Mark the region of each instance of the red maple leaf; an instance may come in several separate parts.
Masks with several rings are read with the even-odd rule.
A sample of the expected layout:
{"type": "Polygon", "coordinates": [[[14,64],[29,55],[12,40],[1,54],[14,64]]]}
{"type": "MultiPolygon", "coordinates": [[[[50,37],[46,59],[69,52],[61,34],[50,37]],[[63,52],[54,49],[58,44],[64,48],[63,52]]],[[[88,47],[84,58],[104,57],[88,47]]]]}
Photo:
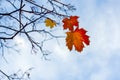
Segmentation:
{"type": "Polygon", "coordinates": [[[72,31],[74,30],[74,26],[79,27],[78,20],[76,20],[80,17],[76,16],[70,16],[70,18],[65,18],[61,21],[64,23],[63,26],[64,29],[70,29],[68,30],[72,31]]]}

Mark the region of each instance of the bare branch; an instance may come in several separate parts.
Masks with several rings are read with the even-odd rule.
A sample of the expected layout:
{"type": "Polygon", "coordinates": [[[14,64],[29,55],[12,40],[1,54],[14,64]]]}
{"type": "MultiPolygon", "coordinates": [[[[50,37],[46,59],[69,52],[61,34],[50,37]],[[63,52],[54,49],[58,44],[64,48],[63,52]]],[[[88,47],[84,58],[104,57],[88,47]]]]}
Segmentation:
{"type": "MultiPolygon", "coordinates": [[[[40,26],[44,26],[43,24],[45,19],[47,18],[54,19],[58,26],[59,22],[60,23],[58,19],[65,18],[63,17],[67,17],[71,16],[68,14],[70,10],[71,11],[75,10],[74,6],[72,6],[69,4],[64,3],[59,0],[46,0],[47,2],[46,4],[42,5],[43,4],[38,4],[37,1],[31,0],[5,0],[5,2],[7,2],[12,9],[11,9],[12,11],[7,10],[10,9],[5,7],[0,5],[1,9],[0,10],[0,55],[4,57],[4,55],[7,49],[12,49],[16,51],[19,51],[13,48],[15,47],[12,46],[16,45],[14,41],[14,39],[17,35],[21,36],[21,37],[26,39],[26,40],[29,44],[31,49],[31,53],[35,53],[40,52],[42,55],[41,59],[42,58],[46,60],[50,60],[46,57],[50,54],[51,54],[50,50],[47,49],[44,45],[46,42],[54,39],[57,41],[56,39],[64,38],[66,37],[58,34],[55,34],[51,31],[53,30],[49,30],[45,27],[37,27],[38,25],[40,26]],[[37,34],[40,35],[45,34],[48,38],[39,37],[41,38],[41,41],[37,41],[37,38],[33,38],[35,37],[33,36],[37,34]],[[45,7],[47,3],[52,8],[46,7],[45,7]],[[13,42],[14,44],[15,45],[11,45],[13,42]],[[12,43],[10,44],[7,43],[12,43]],[[16,3],[18,4],[15,4],[16,3]],[[25,37],[22,37],[23,36],[25,37]]],[[[10,75],[9,74],[4,72],[5,71],[0,70],[0,72],[4,78],[10,80],[26,80],[25,76],[27,76],[28,80],[30,77],[30,72],[28,72],[32,69],[30,69],[22,73],[21,77],[18,73],[19,73],[19,71],[10,75]]],[[[59,26],[58,29],[60,28],[59,26]]],[[[2,5],[2,2],[1,3],[2,5]]]]}

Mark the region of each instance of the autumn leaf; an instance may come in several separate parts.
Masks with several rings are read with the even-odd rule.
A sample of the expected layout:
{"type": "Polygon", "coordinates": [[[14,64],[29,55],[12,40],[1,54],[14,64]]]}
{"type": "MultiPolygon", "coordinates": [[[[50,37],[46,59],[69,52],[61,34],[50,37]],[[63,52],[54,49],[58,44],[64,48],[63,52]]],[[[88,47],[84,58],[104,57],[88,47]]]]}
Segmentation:
{"type": "Polygon", "coordinates": [[[80,17],[76,16],[70,16],[70,18],[65,18],[61,21],[64,23],[63,26],[64,29],[70,29],[68,30],[72,31],[74,30],[74,26],[79,27],[78,20],[76,20],[80,17]]]}
{"type": "Polygon", "coordinates": [[[89,45],[90,41],[89,40],[89,36],[87,35],[86,34],[87,31],[82,28],[80,29],[76,28],[76,30],[71,32],[70,30],[70,32],[66,32],[67,35],[66,40],[66,45],[70,51],[72,50],[73,46],[74,46],[77,51],[80,52],[82,51],[85,45],[83,44],[89,45]]]}
{"type": "Polygon", "coordinates": [[[46,26],[52,28],[55,26],[56,26],[56,22],[48,18],[45,20],[45,22],[46,26]]]}

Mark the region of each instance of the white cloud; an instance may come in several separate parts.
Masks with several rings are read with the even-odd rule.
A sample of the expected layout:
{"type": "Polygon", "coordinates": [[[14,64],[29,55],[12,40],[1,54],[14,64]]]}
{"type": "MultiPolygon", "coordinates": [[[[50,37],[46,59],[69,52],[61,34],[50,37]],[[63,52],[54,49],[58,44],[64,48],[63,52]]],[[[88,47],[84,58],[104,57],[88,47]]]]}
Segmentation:
{"type": "Polygon", "coordinates": [[[22,49],[26,47],[26,42],[24,38],[20,36],[16,36],[14,39],[14,40],[17,45],[18,46],[22,48],[22,49]]]}
{"type": "Polygon", "coordinates": [[[68,51],[67,47],[60,47],[59,45],[55,45],[54,48],[55,57],[56,55],[59,59],[60,57],[62,61],[68,61],[70,57],[69,55],[69,51],[68,51]]]}
{"type": "Polygon", "coordinates": [[[91,75],[90,80],[108,80],[110,76],[110,72],[111,73],[109,69],[105,68],[91,75]]]}

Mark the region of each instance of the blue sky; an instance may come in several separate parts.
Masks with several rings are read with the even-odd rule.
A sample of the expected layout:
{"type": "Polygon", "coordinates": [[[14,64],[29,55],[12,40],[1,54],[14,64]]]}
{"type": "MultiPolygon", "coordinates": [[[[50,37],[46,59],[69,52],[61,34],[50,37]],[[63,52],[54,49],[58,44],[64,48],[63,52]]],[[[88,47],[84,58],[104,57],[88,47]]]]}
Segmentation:
{"type": "MultiPolygon", "coordinates": [[[[3,61],[0,62],[4,65],[0,66],[4,71],[9,72],[14,72],[19,69],[25,70],[31,67],[35,67],[34,68],[31,72],[31,80],[120,80],[120,53],[120,47],[119,43],[120,39],[120,9],[119,11],[120,5],[120,0],[68,0],[78,9],[74,12],[70,14],[72,14],[80,16],[79,20],[80,22],[80,26],[86,29],[89,32],[87,33],[90,37],[90,42],[91,40],[90,46],[86,47],[81,54],[75,51],[69,52],[64,43],[64,39],[61,40],[61,45],[56,44],[55,42],[53,46],[47,46],[54,52],[48,57],[51,58],[51,61],[47,61],[41,60],[41,56],[38,54],[34,55],[29,53],[29,49],[22,50],[22,54],[18,55],[19,54],[13,54],[17,58],[12,58],[10,57],[14,56],[9,54],[9,55],[5,57],[12,59],[10,59],[12,63],[7,64],[3,61]],[[10,66],[12,70],[7,70],[10,66]],[[17,67],[12,67],[15,66],[17,67]]],[[[22,49],[27,47],[30,45],[25,43],[25,40],[18,36],[15,40],[17,43],[21,43],[23,44],[18,47],[22,49]]],[[[52,45],[54,41],[52,43],[52,41],[48,44],[52,45]]]]}

